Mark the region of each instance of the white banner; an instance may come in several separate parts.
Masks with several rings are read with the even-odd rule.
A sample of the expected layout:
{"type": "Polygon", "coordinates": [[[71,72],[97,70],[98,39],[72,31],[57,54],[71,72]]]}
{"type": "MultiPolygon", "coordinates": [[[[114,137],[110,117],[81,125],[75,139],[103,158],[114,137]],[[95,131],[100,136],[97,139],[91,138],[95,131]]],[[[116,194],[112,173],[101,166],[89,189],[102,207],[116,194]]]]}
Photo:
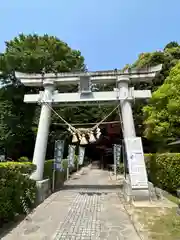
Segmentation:
{"type": "Polygon", "coordinates": [[[75,150],[76,146],[74,145],[69,145],[68,154],[68,167],[74,167],[75,154],[75,150]]]}
{"type": "Polygon", "coordinates": [[[85,147],[83,147],[79,146],[79,150],[78,163],[79,165],[83,165],[85,152],[85,147]]]}

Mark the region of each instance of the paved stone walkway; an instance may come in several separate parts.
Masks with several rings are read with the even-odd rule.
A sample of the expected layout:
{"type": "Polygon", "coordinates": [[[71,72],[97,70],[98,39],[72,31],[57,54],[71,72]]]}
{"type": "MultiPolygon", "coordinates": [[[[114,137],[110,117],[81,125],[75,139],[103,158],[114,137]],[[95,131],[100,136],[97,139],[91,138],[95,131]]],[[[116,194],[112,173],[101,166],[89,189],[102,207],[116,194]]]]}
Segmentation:
{"type": "Polygon", "coordinates": [[[5,236],[0,239],[5,240],[61,240],[130,240],[139,240],[139,238],[119,198],[120,188],[116,181],[112,180],[108,172],[96,169],[85,168],[82,174],[76,175],[66,183],[64,189],[51,195],[45,202],[38,206],[30,216],[31,220],[24,220],[15,228],[5,236]]]}

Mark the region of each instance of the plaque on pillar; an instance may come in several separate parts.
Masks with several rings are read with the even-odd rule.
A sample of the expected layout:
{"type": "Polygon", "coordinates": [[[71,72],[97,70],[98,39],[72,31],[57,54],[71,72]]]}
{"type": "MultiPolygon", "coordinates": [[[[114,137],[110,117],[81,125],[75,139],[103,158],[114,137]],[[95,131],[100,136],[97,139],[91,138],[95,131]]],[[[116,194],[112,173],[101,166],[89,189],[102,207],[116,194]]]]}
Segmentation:
{"type": "Polygon", "coordinates": [[[148,187],[148,182],[146,168],[144,159],[144,155],[143,151],[142,142],[140,137],[134,137],[132,138],[127,138],[125,139],[125,143],[127,154],[128,165],[131,184],[132,189],[147,189],[148,187]]]}
{"type": "Polygon", "coordinates": [[[84,94],[88,94],[91,93],[91,82],[89,76],[81,76],[80,79],[80,83],[79,87],[80,93],[84,94]]]}

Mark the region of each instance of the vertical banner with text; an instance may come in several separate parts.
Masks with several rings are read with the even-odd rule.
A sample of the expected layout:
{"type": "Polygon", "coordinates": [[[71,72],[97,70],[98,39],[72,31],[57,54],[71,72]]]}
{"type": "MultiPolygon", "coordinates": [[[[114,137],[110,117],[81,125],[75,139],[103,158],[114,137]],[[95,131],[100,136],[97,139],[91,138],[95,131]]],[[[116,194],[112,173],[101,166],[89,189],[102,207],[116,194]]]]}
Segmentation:
{"type": "Polygon", "coordinates": [[[68,152],[68,167],[74,167],[75,154],[75,150],[76,146],[74,145],[69,145],[68,152]]]}
{"type": "Polygon", "coordinates": [[[62,161],[64,152],[64,140],[56,140],[55,143],[54,158],[54,169],[59,171],[63,171],[62,161]]]}
{"type": "Polygon", "coordinates": [[[79,146],[79,150],[78,163],[80,166],[83,165],[84,161],[85,149],[85,147],[83,147],[79,146]]]}
{"type": "Polygon", "coordinates": [[[117,144],[114,144],[113,149],[114,160],[114,164],[116,167],[120,165],[120,161],[121,151],[121,145],[117,144]]]}

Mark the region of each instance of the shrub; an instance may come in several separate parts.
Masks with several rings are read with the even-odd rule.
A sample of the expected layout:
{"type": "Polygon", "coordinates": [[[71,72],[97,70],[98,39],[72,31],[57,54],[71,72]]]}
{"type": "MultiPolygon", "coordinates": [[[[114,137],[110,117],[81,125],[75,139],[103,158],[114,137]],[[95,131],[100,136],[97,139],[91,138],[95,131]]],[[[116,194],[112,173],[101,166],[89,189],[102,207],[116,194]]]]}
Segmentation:
{"type": "Polygon", "coordinates": [[[20,162],[29,162],[29,161],[28,157],[24,156],[21,157],[17,160],[20,162]]]}
{"type": "Polygon", "coordinates": [[[23,174],[28,174],[35,170],[35,166],[31,163],[22,163],[10,162],[6,162],[4,163],[0,163],[0,224],[2,224],[7,221],[11,220],[12,218],[18,214],[20,214],[24,212],[22,205],[21,198],[22,196],[25,200],[30,209],[33,205],[35,200],[36,194],[36,183],[28,177],[23,174]],[[26,195],[26,191],[28,191],[29,195],[28,200],[26,195]]]}
{"type": "MultiPolygon", "coordinates": [[[[154,185],[166,190],[171,193],[176,193],[177,189],[180,188],[180,153],[165,153],[161,154],[145,154],[145,162],[149,181],[151,181],[154,185]]],[[[123,172],[123,165],[124,164],[120,165],[121,173],[123,172]]]]}
{"type": "Polygon", "coordinates": [[[150,181],[151,181],[157,186],[172,193],[176,193],[177,190],[180,186],[180,153],[165,153],[163,154],[152,154],[147,157],[149,157],[148,161],[146,157],[146,159],[148,174],[150,181]]]}
{"type": "Polygon", "coordinates": [[[53,166],[54,160],[46,160],[44,166],[44,177],[43,175],[44,179],[49,178],[51,180],[52,180],[53,174],[53,166]]]}
{"type": "Polygon", "coordinates": [[[119,168],[119,173],[122,174],[124,173],[124,164],[122,163],[120,163],[119,168]]]}
{"type": "MultiPolygon", "coordinates": [[[[62,171],[55,171],[55,187],[57,188],[61,186],[65,180],[66,178],[66,172],[68,164],[67,165],[67,160],[64,159],[63,162],[63,169],[65,169],[61,172],[62,171]]],[[[45,161],[44,170],[44,176],[42,177],[47,178],[51,179],[50,180],[51,187],[52,189],[53,179],[53,168],[54,160],[47,160],[45,161]]]]}

